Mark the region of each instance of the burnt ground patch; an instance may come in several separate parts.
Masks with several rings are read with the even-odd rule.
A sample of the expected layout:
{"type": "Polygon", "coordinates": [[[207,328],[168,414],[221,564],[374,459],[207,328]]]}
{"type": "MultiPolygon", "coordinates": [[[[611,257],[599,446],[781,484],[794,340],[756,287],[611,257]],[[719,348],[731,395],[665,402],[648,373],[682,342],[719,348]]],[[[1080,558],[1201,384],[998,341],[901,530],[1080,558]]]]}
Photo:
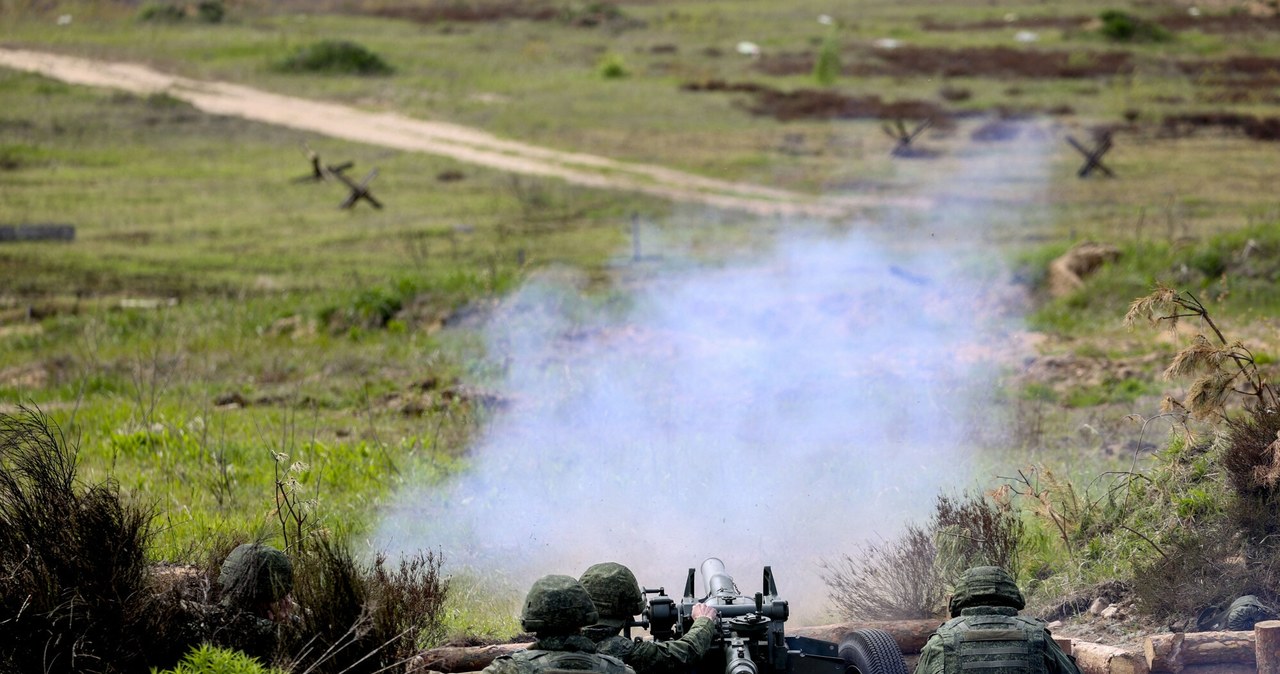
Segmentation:
{"type": "Polygon", "coordinates": [[[1222,111],[1177,114],[1165,115],[1161,127],[1161,134],[1167,137],[1185,137],[1207,128],[1216,128],[1230,132],[1238,132],[1249,138],[1261,141],[1280,142],[1280,117],[1261,117],[1253,115],[1222,111]]]}
{"type": "Polygon", "coordinates": [[[1154,22],[1167,29],[1173,31],[1197,30],[1204,33],[1229,33],[1270,32],[1280,29],[1280,16],[1254,16],[1246,13],[1192,16],[1183,12],[1156,18],[1154,22]]]}
{"type": "Polygon", "coordinates": [[[1190,76],[1203,76],[1213,78],[1280,78],[1280,58],[1248,55],[1218,59],[1192,60],[1181,61],[1176,64],[1179,71],[1190,76]]]}
{"type": "Polygon", "coordinates": [[[464,3],[444,0],[418,5],[405,5],[371,8],[360,12],[370,15],[422,23],[454,22],[465,23],[489,22],[507,19],[546,21],[554,20],[560,16],[560,10],[549,4],[519,0],[490,0],[474,3],[464,3]]]}
{"type": "Polygon", "coordinates": [[[479,2],[460,2],[456,0],[435,0],[422,4],[407,4],[367,8],[360,7],[354,10],[359,13],[426,24],[443,23],[479,23],[505,20],[558,21],[568,25],[587,28],[606,26],[618,29],[639,27],[643,24],[627,16],[617,4],[610,2],[595,2],[579,7],[551,3],[544,0],[483,0],[479,2]]]}
{"type": "MultiPolygon", "coordinates": [[[[905,46],[892,49],[867,49],[857,53],[856,58],[842,69],[842,74],[849,76],[921,76],[1015,78],[1052,78],[1073,79],[1130,74],[1134,68],[1133,55],[1127,51],[1080,51],[1076,52],[1021,49],[999,46],[952,49],[944,48],[905,46]]],[[[756,67],[764,74],[779,76],[799,75],[812,72],[815,60],[813,52],[783,53],[762,57],[756,67]]]]}
{"type": "Polygon", "coordinates": [[[723,92],[752,94],[753,100],[744,107],[754,115],[773,117],[781,121],[791,121],[805,119],[934,119],[936,124],[948,125],[953,113],[933,102],[914,99],[887,101],[875,95],[851,96],[828,90],[802,89],[786,91],[757,83],[732,83],[721,80],[708,80],[683,84],[681,90],[693,92],[723,92]]]}
{"type": "Polygon", "coordinates": [[[950,32],[1015,28],[1024,29],[1056,29],[1067,30],[1079,28],[1089,23],[1094,17],[1086,15],[1077,15],[1073,16],[1038,16],[1020,17],[1010,21],[1002,19],[992,19],[969,22],[942,22],[930,17],[924,17],[919,20],[920,29],[935,32],[950,32]]]}

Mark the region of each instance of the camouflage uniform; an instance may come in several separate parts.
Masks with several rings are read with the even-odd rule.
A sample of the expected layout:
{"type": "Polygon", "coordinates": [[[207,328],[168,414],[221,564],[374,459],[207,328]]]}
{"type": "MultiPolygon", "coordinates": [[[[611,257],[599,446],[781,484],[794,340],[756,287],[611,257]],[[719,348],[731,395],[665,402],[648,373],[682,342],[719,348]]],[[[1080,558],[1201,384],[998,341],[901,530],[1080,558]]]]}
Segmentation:
{"type": "Polygon", "coordinates": [[[966,571],[957,585],[950,604],[951,619],[938,629],[922,650],[915,674],[1081,674],[1075,662],[1058,647],[1041,621],[1018,616],[1018,612],[1024,605],[1024,599],[1011,577],[999,567],[976,567],[966,571]]]}
{"type": "Polygon", "coordinates": [[[687,670],[704,657],[710,648],[715,631],[715,622],[706,618],[697,618],[689,631],[678,640],[663,642],[632,640],[619,634],[627,621],[644,610],[643,595],[633,573],[625,566],[611,562],[592,565],[580,579],[601,616],[596,624],[584,629],[583,634],[597,643],[597,651],[620,659],[640,674],[662,674],[687,670]]]}
{"type": "Polygon", "coordinates": [[[1231,631],[1249,631],[1253,630],[1257,622],[1274,619],[1276,614],[1267,607],[1254,595],[1245,595],[1232,602],[1225,613],[1224,628],[1231,631]]]}
{"type": "Polygon", "coordinates": [[[597,621],[598,614],[587,592],[577,580],[567,576],[551,575],[542,578],[535,582],[526,599],[521,620],[522,629],[534,633],[538,640],[526,650],[499,657],[483,670],[487,674],[536,674],[548,670],[572,670],[610,674],[636,674],[632,669],[616,658],[597,653],[595,643],[578,633],[582,627],[597,621]]]}

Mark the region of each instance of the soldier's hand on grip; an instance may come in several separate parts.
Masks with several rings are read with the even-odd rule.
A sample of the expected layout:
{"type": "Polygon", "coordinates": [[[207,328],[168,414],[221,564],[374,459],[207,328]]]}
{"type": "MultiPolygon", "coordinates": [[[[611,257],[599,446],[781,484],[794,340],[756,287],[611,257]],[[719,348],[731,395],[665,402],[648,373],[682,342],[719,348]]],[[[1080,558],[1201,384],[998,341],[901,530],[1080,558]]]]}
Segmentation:
{"type": "Polygon", "coordinates": [[[693,606],[691,614],[694,619],[702,618],[704,617],[712,620],[716,620],[718,616],[718,611],[713,607],[703,603],[698,603],[693,606]]]}

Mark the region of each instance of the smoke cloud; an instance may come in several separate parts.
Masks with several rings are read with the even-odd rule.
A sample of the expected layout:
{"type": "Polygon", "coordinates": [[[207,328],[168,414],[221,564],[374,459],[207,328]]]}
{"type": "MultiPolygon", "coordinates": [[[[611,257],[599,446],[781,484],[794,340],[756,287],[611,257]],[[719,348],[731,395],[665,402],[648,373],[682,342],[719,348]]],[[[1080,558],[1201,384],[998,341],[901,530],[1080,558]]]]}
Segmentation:
{"type": "MultiPolygon", "coordinates": [[[[832,560],[872,537],[894,537],[903,521],[927,513],[939,488],[965,486],[972,452],[970,428],[992,385],[986,357],[992,336],[975,314],[992,304],[991,280],[1004,280],[1001,271],[987,266],[976,279],[972,257],[959,264],[954,247],[974,233],[981,209],[951,203],[944,219],[932,213],[921,221],[874,224],[787,223],[768,249],[717,264],[685,265],[644,280],[623,301],[601,305],[566,271],[538,275],[501,305],[486,329],[489,358],[505,365],[500,394],[511,403],[494,413],[471,450],[470,465],[449,482],[402,493],[383,522],[375,543],[387,550],[442,548],[452,566],[498,575],[523,591],[534,578],[547,573],[578,575],[593,562],[619,561],[633,568],[642,584],[679,595],[685,572],[710,555],[722,558],[744,592],[758,592],[762,565],[770,565],[798,620],[816,620],[828,608],[819,576],[821,560],[832,560]]],[[[963,181],[1040,188],[1035,176],[987,159],[979,171],[969,164],[963,181]]],[[[932,193],[956,193],[953,182],[932,193]]],[[[663,255],[680,255],[667,240],[663,255]]]]}

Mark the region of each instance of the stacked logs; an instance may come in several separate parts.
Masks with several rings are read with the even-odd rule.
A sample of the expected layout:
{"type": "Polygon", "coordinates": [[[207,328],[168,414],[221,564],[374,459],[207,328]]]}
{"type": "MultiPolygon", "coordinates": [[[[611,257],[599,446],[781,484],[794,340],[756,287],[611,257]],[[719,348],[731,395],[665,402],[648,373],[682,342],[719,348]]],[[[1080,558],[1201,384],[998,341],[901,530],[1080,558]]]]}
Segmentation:
{"type": "MultiPolygon", "coordinates": [[[[1145,640],[1143,654],[1115,647],[1065,638],[1055,638],[1067,653],[1074,656],[1084,674],[1280,674],[1280,621],[1259,622],[1253,632],[1222,632],[1176,633],[1153,635],[1145,640]]],[[[914,660],[929,637],[941,623],[936,620],[847,623],[794,629],[789,634],[840,643],[855,629],[876,628],[889,632],[909,660],[914,660]]],[[[445,647],[424,651],[409,668],[414,672],[436,671],[448,674],[461,674],[481,670],[499,656],[526,648],[528,643],[471,647],[445,647]]]]}

